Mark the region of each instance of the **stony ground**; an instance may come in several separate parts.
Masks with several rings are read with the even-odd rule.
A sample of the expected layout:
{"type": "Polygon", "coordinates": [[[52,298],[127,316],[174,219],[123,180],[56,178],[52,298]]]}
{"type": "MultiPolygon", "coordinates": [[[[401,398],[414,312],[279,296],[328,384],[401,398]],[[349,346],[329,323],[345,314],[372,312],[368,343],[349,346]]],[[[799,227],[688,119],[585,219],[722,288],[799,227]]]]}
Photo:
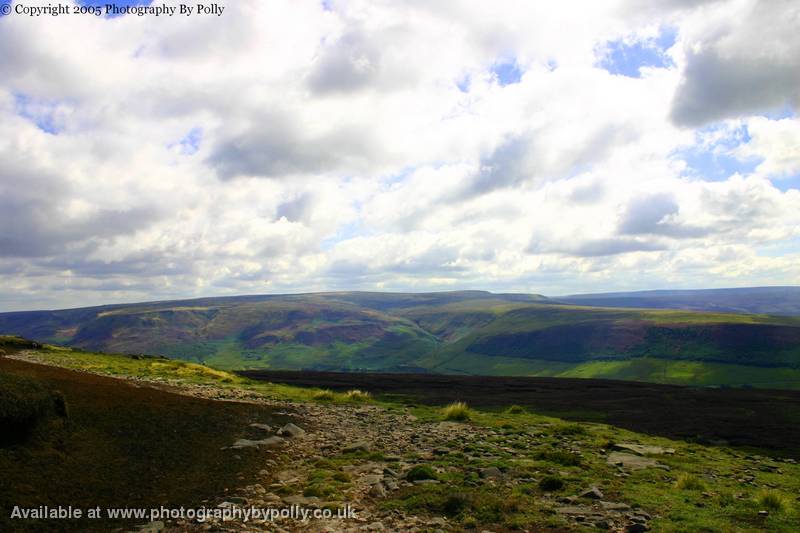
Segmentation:
{"type": "MultiPolygon", "coordinates": [[[[394,492],[416,486],[442,483],[436,479],[407,480],[406,476],[416,465],[429,465],[436,457],[449,454],[456,447],[462,450],[476,444],[482,459],[491,459],[515,453],[515,449],[503,444],[502,432],[463,422],[422,421],[407,412],[370,405],[350,405],[283,402],[267,399],[248,391],[222,390],[211,386],[183,385],[176,392],[214,399],[265,403],[279,409],[279,413],[296,417],[297,423],[284,428],[258,426],[264,433],[264,439],[233,442],[230,451],[233,458],[237,449],[253,447],[274,449],[280,453],[266,461],[258,483],[235,488],[217,504],[221,507],[233,506],[325,508],[338,509],[348,504],[355,510],[356,518],[302,521],[292,518],[274,521],[258,520],[246,524],[213,520],[200,524],[184,521],[164,525],[165,530],[355,532],[368,531],[460,531],[464,527],[443,517],[417,516],[396,509],[383,510],[379,504],[394,492]],[[331,493],[313,491],[320,472],[332,472],[334,476],[327,485],[331,493]]],[[[607,530],[636,532],[648,530],[649,515],[622,502],[608,501],[596,486],[574,496],[547,497],[547,503],[568,521],[607,530]]],[[[658,466],[658,462],[639,453],[659,454],[672,451],[654,447],[643,450],[634,445],[629,450],[623,446],[608,456],[624,476],[625,468],[635,469],[658,466]]],[[[491,486],[512,485],[537,480],[509,477],[496,467],[477,469],[479,483],[491,486]]],[[[469,464],[471,457],[467,457],[463,469],[473,469],[469,464]]],[[[574,444],[571,439],[565,438],[564,445],[574,444]]],[[[525,438],[535,441],[535,433],[525,438]]]]}
{"type": "MultiPolygon", "coordinates": [[[[248,388],[182,382],[168,378],[126,377],[134,383],[221,401],[255,402],[266,405],[295,422],[274,428],[268,420],[246,429],[251,438],[235,440],[225,450],[234,469],[239,453],[264,453],[264,466],[255,476],[242,474],[242,483],[207,503],[220,509],[237,507],[327,509],[335,511],[351,505],[356,517],[303,520],[295,519],[236,521],[170,521],[144,526],[143,531],[465,531],[584,531],[601,530],[631,533],[647,531],[687,531],[682,524],[695,530],[764,531],[774,530],[791,531],[795,502],[783,501],[771,510],[756,499],[757,490],[777,489],[783,496],[797,492],[800,471],[796,462],[642,436],[600,424],[576,424],[510,411],[492,417],[492,422],[445,421],[438,410],[371,403],[284,401],[248,388]]],[[[30,351],[13,357],[42,362],[40,355],[30,351]]]]}

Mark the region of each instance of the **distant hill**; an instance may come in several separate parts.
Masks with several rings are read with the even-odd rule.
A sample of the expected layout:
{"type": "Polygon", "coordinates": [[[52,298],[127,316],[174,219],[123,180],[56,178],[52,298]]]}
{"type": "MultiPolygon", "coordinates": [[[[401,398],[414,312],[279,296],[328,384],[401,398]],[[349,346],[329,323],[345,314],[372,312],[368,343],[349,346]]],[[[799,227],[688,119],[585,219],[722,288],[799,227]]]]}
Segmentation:
{"type": "MultiPolygon", "coordinates": [[[[230,297],[118,305],[56,311],[0,313],[0,332],[88,350],[163,355],[227,369],[301,369],[359,371],[415,372],[485,375],[527,375],[611,378],[704,385],[745,385],[800,388],[800,317],[665,309],[607,308],[554,300],[539,295],[495,294],[478,290],[436,293],[388,293],[348,292],[230,297]]],[[[601,306],[607,295],[585,297],[601,306]]],[[[657,297],[689,297],[681,293],[657,293],[657,297]]],[[[611,295],[629,301],[635,297],[611,295]]]]}
{"type": "Polygon", "coordinates": [[[723,312],[800,316],[800,287],[763,287],[691,290],[662,290],[572,295],[556,298],[557,301],[581,305],[616,307],[665,309],[680,309],[723,312]]]}

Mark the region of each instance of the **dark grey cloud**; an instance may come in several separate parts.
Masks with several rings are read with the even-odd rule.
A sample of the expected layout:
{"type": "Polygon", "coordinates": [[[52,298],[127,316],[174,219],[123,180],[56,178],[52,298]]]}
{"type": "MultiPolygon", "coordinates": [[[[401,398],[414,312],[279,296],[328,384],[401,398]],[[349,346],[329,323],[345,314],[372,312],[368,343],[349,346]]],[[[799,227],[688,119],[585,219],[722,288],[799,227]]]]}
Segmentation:
{"type": "Polygon", "coordinates": [[[323,48],[314,65],[308,79],[308,84],[312,91],[318,94],[353,92],[369,86],[378,78],[381,60],[380,51],[367,37],[362,30],[356,29],[345,34],[338,41],[323,48]]]}
{"type": "Polygon", "coordinates": [[[646,241],[641,239],[623,238],[606,238],[586,241],[560,251],[567,254],[582,257],[596,257],[623,254],[624,253],[643,251],[658,251],[667,249],[662,243],[646,241]]]}
{"type": "Polygon", "coordinates": [[[313,211],[315,203],[315,197],[311,194],[306,193],[298,196],[279,205],[276,210],[276,218],[284,217],[290,222],[308,222],[313,211]]]}
{"type": "MultiPolygon", "coordinates": [[[[537,180],[562,179],[592,166],[610,155],[614,149],[636,140],[638,131],[635,126],[623,123],[616,123],[585,134],[582,130],[576,137],[575,143],[567,148],[559,146],[557,153],[549,146],[543,132],[529,132],[508,138],[490,153],[481,159],[479,171],[451,196],[450,200],[458,201],[475,196],[479,196],[493,191],[516,186],[537,180]]],[[[602,194],[601,190],[586,190],[586,195],[602,194]]]]}
{"type": "Polygon", "coordinates": [[[219,140],[207,161],[223,180],[244,176],[276,178],[299,174],[311,174],[346,169],[352,171],[368,166],[369,162],[380,156],[384,152],[368,138],[366,132],[353,126],[341,125],[321,134],[311,135],[287,115],[279,112],[268,112],[251,118],[246,127],[219,140]]]}
{"type": "Polygon", "coordinates": [[[794,0],[771,0],[758,2],[743,25],[727,27],[726,31],[711,33],[711,40],[704,42],[698,53],[689,53],[683,80],[675,94],[671,110],[671,119],[676,125],[694,127],[715,121],[769,111],[788,105],[800,106],[800,4],[794,0]]]}
{"type": "Polygon", "coordinates": [[[78,246],[89,252],[100,241],[123,235],[131,234],[146,227],[163,217],[163,213],[154,206],[134,206],[125,208],[97,207],[84,215],[72,215],[64,208],[76,194],[68,182],[56,174],[31,168],[31,162],[15,156],[7,156],[0,174],[0,257],[41,257],[61,254],[78,246]]]}
{"type": "Polygon", "coordinates": [[[668,193],[655,193],[650,195],[640,196],[629,201],[618,227],[619,233],[625,235],[658,235],[676,238],[691,238],[704,236],[708,233],[707,229],[679,223],[675,220],[680,210],[679,206],[674,196],[668,193]]]}

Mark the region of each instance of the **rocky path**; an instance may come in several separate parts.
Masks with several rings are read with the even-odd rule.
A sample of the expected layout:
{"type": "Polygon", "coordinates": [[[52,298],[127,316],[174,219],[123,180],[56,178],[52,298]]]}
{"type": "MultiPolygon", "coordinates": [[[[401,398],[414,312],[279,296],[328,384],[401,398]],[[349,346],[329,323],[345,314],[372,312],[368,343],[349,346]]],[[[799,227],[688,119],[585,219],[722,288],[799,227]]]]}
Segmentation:
{"type": "MultiPolygon", "coordinates": [[[[232,488],[207,504],[218,509],[244,508],[301,509],[309,511],[330,509],[334,517],[302,519],[298,516],[224,521],[212,518],[203,522],[180,520],[152,523],[142,527],[139,531],[301,531],[306,532],[417,531],[462,531],[464,525],[442,517],[414,515],[383,504],[397,494],[418,485],[442,483],[436,478],[455,472],[470,472],[470,485],[505,489],[538,483],[538,479],[522,477],[494,466],[480,466],[498,460],[515,458],[541,444],[539,430],[509,435],[500,430],[474,424],[433,420],[419,420],[404,408],[389,409],[365,403],[306,403],[275,400],[249,390],[173,382],[159,379],[123,377],[136,385],[162,388],[175,393],[215,400],[259,403],[273,408],[277,414],[290,417],[294,422],[280,427],[272,427],[270,421],[255,422],[247,431],[252,437],[233,441],[225,450],[234,469],[238,454],[267,449],[264,465],[253,482],[232,488]],[[434,468],[432,475],[408,476],[416,468],[434,468]],[[463,457],[463,461],[436,461],[454,452],[463,457]],[[338,510],[349,508],[355,513],[342,517],[337,515],[338,510]]],[[[574,496],[550,494],[539,495],[537,502],[572,525],[603,530],[633,532],[649,531],[650,515],[604,495],[599,488],[589,487],[574,496]]],[[[618,470],[618,477],[638,468],[659,468],[659,462],[643,455],[669,453],[673,450],[638,449],[634,445],[608,451],[608,465],[618,470]]],[[[564,450],[580,449],[578,437],[561,437],[564,450]]],[[[45,362],[32,353],[13,356],[32,362],[45,362]]],[[[521,526],[520,531],[536,531],[521,526]]]]}

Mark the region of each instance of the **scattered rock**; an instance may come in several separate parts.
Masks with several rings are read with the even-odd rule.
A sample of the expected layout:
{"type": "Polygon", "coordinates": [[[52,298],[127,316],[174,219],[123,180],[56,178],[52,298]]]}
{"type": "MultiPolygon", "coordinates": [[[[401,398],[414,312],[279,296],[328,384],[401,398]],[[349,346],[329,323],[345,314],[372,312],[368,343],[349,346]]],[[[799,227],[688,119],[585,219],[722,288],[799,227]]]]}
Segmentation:
{"type": "Polygon", "coordinates": [[[637,455],[653,455],[674,454],[675,450],[672,448],[664,448],[660,446],[635,444],[633,443],[620,443],[612,445],[614,450],[633,453],[637,455]]]}
{"type": "Polygon", "coordinates": [[[272,430],[272,429],[269,425],[257,423],[254,423],[250,424],[250,428],[251,427],[262,430],[268,432],[272,430]]]}
{"type": "Polygon", "coordinates": [[[488,467],[486,468],[482,468],[479,473],[480,477],[484,479],[502,479],[503,475],[499,468],[495,467],[488,467]]]}
{"type": "Polygon", "coordinates": [[[603,510],[610,511],[627,511],[632,508],[627,504],[619,502],[600,501],[599,503],[603,510]]]}
{"type": "Polygon", "coordinates": [[[164,522],[160,521],[154,521],[144,525],[138,527],[137,530],[140,533],[160,533],[165,530],[165,526],[164,522]]]}
{"type": "Polygon", "coordinates": [[[650,530],[647,525],[639,523],[629,524],[625,529],[626,533],[644,533],[650,530]]]}
{"type": "Polygon", "coordinates": [[[582,498],[595,499],[600,500],[604,498],[604,494],[596,487],[591,487],[590,489],[580,494],[581,499],[582,498]]]}
{"type": "Polygon", "coordinates": [[[303,429],[292,423],[288,423],[278,430],[277,434],[284,437],[293,438],[297,438],[302,436],[306,433],[303,429]]]}
{"type": "Polygon", "coordinates": [[[385,497],[387,493],[385,488],[382,483],[376,483],[371,486],[369,493],[370,497],[380,498],[385,497]]]}
{"type": "Polygon", "coordinates": [[[371,451],[371,443],[364,441],[360,441],[349,445],[342,449],[342,453],[353,453],[361,451],[367,452],[371,451]]]}
{"type": "Polygon", "coordinates": [[[608,455],[607,462],[610,465],[614,465],[622,467],[629,470],[638,470],[648,468],[655,467],[659,464],[653,459],[649,458],[622,452],[613,452],[608,455]]]}

